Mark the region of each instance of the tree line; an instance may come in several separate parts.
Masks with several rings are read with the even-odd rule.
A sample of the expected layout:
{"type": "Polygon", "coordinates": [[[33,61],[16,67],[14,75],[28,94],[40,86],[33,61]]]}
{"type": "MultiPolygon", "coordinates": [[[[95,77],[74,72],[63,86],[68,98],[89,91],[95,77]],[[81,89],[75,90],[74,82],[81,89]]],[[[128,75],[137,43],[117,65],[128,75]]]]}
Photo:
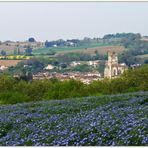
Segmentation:
{"type": "Polygon", "coordinates": [[[62,82],[56,79],[46,80],[35,80],[29,81],[22,79],[17,79],[12,77],[12,76],[4,74],[0,75],[0,104],[13,104],[17,103],[33,101],[50,100],[64,99],[69,98],[89,96],[96,96],[110,94],[114,94],[130,92],[143,91],[148,91],[148,65],[144,65],[144,66],[133,70],[131,69],[127,70],[121,77],[114,79],[106,79],[102,80],[94,81],[88,85],[82,83],[82,82],[74,80],[75,79],[66,80],[62,82]]]}

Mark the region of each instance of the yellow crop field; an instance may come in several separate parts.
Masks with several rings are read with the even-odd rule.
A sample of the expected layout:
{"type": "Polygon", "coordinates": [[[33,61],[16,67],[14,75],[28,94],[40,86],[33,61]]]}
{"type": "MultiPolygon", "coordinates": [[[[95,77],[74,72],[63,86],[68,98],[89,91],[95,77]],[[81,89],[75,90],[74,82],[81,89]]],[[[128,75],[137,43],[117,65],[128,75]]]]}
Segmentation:
{"type": "Polygon", "coordinates": [[[7,56],[0,56],[0,59],[4,59],[13,60],[27,60],[31,58],[30,56],[20,55],[12,56],[14,55],[9,55],[7,56]]]}

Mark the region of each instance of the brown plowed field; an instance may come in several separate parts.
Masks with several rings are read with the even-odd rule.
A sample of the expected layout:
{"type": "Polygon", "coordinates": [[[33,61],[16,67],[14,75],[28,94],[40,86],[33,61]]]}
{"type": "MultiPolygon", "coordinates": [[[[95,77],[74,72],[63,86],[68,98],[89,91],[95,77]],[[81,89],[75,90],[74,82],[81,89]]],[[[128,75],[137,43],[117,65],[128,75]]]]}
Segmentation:
{"type": "Polygon", "coordinates": [[[69,50],[62,51],[58,51],[56,55],[62,55],[66,53],[84,53],[92,55],[95,55],[95,51],[97,50],[99,54],[103,55],[108,53],[106,52],[109,51],[113,51],[118,53],[122,53],[125,49],[126,50],[123,46],[104,46],[100,47],[97,47],[85,49],[75,50],[71,50],[67,51],[69,50]]]}
{"type": "Polygon", "coordinates": [[[0,60],[0,65],[3,66],[9,67],[14,66],[15,66],[20,62],[24,60],[0,60]]]}

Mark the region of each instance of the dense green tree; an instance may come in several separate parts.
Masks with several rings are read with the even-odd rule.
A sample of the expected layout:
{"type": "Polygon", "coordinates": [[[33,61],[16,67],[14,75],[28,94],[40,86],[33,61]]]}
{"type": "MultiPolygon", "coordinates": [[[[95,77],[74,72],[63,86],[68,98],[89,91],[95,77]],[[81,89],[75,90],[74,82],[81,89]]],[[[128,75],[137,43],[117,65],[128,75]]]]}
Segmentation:
{"type": "Polygon", "coordinates": [[[29,46],[27,46],[25,50],[26,55],[30,56],[31,54],[32,56],[32,48],[29,46]]]}
{"type": "Polygon", "coordinates": [[[88,72],[92,71],[91,67],[89,65],[85,64],[83,64],[75,66],[72,70],[75,71],[84,72],[88,72]]]}
{"type": "Polygon", "coordinates": [[[2,56],[6,56],[7,55],[6,51],[2,50],[1,53],[2,56]]]}
{"type": "Polygon", "coordinates": [[[4,92],[11,91],[13,87],[13,84],[14,86],[17,82],[12,76],[4,74],[1,74],[0,77],[0,92],[4,92]]]}
{"type": "Polygon", "coordinates": [[[27,40],[30,42],[35,42],[35,39],[32,37],[27,40]]]}
{"type": "Polygon", "coordinates": [[[145,61],[144,59],[144,64],[148,64],[148,59],[146,59],[145,61]]]}
{"type": "Polygon", "coordinates": [[[17,49],[14,49],[14,50],[13,54],[16,55],[18,55],[18,53],[17,49]]]}

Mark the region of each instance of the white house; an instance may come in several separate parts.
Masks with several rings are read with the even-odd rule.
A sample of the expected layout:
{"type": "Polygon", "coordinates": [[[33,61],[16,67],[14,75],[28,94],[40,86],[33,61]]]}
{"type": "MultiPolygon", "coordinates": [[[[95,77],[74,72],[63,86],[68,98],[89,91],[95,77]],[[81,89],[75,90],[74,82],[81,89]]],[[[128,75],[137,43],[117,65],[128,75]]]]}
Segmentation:
{"type": "Polygon", "coordinates": [[[43,69],[50,70],[54,69],[54,66],[50,64],[48,64],[47,67],[46,67],[43,69]]]}
{"type": "Polygon", "coordinates": [[[0,65],[0,70],[3,71],[7,69],[8,67],[2,65],[1,67],[0,65]]]}
{"type": "Polygon", "coordinates": [[[74,62],[71,62],[70,66],[74,67],[78,65],[81,65],[81,63],[77,61],[72,61],[74,62]]]}
{"type": "Polygon", "coordinates": [[[56,43],[55,45],[54,43],[53,47],[57,47],[56,43]]]}

